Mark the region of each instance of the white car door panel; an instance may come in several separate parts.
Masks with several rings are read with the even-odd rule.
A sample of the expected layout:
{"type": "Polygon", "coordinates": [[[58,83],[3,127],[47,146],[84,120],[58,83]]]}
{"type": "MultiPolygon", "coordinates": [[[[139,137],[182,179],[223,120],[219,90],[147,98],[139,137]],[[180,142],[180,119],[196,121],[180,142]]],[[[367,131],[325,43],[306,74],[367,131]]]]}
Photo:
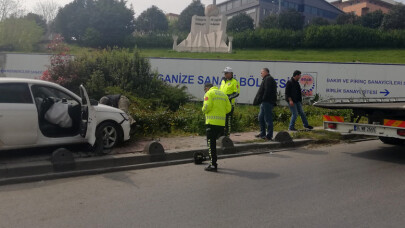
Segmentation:
{"type": "Polygon", "coordinates": [[[85,138],[90,145],[94,145],[94,144],[96,140],[96,129],[97,125],[96,112],[94,107],[92,106],[86,90],[83,85],[80,86],[80,90],[82,101],[82,131],[81,133],[85,138]]]}
{"type": "Polygon", "coordinates": [[[29,145],[37,143],[38,133],[38,115],[37,110],[34,104],[8,104],[6,105],[1,105],[0,110],[1,115],[0,120],[0,140],[5,146],[14,145],[29,145]]]}
{"type": "Polygon", "coordinates": [[[38,139],[38,113],[35,104],[33,103],[32,96],[28,88],[28,84],[24,83],[12,83],[0,84],[0,146],[6,146],[31,145],[36,143],[38,139]]]}

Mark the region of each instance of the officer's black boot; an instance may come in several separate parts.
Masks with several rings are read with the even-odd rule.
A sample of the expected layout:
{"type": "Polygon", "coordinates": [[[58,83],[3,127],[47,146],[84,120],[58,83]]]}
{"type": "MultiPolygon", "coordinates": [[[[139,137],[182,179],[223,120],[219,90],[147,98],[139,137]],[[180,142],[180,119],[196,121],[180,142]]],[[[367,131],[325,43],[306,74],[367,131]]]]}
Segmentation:
{"type": "Polygon", "coordinates": [[[205,171],[217,172],[217,165],[211,165],[211,164],[205,168],[205,171]]]}

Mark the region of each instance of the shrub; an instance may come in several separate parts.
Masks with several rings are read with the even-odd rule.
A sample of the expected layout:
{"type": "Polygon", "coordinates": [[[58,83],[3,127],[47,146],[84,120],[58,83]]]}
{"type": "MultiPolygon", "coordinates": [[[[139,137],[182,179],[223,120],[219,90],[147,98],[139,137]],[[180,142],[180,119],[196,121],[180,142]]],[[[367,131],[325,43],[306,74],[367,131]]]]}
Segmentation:
{"type": "Polygon", "coordinates": [[[130,47],[145,48],[171,48],[173,44],[173,39],[171,35],[169,34],[158,34],[150,33],[152,34],[138,35],[137,35],[132,38],[127,42],[126,46],[130,47]]]}
{"type": "Polygon", "coordinates": [[[405,48],[405,30],[397,30],[383,31],[376,29],[369,28],[358,25],[345,24],[343,25],[308,26],[302,32],[301,30],[297,31],[278,29],[266,29],[260,28],[253,31],[247,31],[230,34],[234,37],[233,43],[235,48],[376,48],[380,47],[395,48],[405,48]]]}
{"type": "Polygon", "coordinates": [[[386,32],[357,25],[345,24],[347,25],[312,26],[308,27],[305,29],[303,42],[305,47],[314,48],[356,48],[379,47],[403,47],[404,39],[403,32],[394,31],[386,32]]]}
{"type": "Polygon", "coordinates": [[[185,87],[172,87],[157,77],[157,73],[152,71],[148,58],[141,57],[138,50],[131,52],[127,49],[123,49],[113,48],[84,54],[73,59],[63,57],[66,55],[60,54],[54,55],[55,61],[53,61],[47,72],[45,72],[41,79],[53,81],[61,84],[66,87],[75,91],[74,86],[77,90],[79,84],[85,84],[88,92],[91,97],[98,99],[107,94],[106,88],[110,88],[114,87],[128,94],[136,97],[150,99],[158,106],[167,107],[174,111],[190,99],[185,87]]]}
{"type": "Polygon", "coordinates": [[[54,82],[59,84],[73,91],[78,92],[78,87],[80,83],[74,61],[71,55],[69,55],[69,49],[65,43],[63,38],[60,34],[56,34],[51,42],[47,47],[53,54],[51,57],[51,65],[47,67],[47,69],[40,78],[43,80],[54,82]]]}
{"type": "MultiPolygon", "coordinates": [[[[140,128],[136,131],[142,135],[158,134],[163,135],[172,132],[205,135],[205,117],[201,110],[202,102],[195,102],[184,104],[176,112],[156,107],[149,106],[149,100],[140,99],[136,99],[130,109],[133,116],[140,128]]],[[[232,124],[231,132],[239,132],[255,130],[259,129],[258,117],[259,111],[259,106],[245,105],[237,105],[235,109],[232,124]]],[[[304,110],[311,126],[322,126],[322,115],[342,116],[349,121],[351,114],[351,110],[331,110],[314,107],[315,106],[305,105],[304,110]]],[[[291,115],[289,108],[284,106],[276,106],[273,110],[273,121],[276,131],[287,130],[291,115]]],[[[297,126],[302,123],[300,118],[297,119],[297,126]]]]}
{"type": "Polygon", "coordinates": [[[233,33],[234,39],[234,46],[237,48],[295,48],[301,46],[301,42],[302,32],[300,31],[285,30],[279,29],[258,29],[254,31],[247,31],[239,33],[233,33]]]}

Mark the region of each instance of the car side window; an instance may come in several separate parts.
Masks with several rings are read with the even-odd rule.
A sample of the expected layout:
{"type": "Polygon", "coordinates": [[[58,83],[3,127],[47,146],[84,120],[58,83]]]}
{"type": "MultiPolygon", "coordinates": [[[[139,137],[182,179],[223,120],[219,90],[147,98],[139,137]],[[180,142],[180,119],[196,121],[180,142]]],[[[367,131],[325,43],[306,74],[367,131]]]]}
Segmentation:
{"type": "Polygon", "coordinates": [[[1,84],[0,85],[0,103],[11,103],[28,104],[32,104],[33,102],[31,94],[27,83],[3,83],[1,84]]]}
{"type": "Polygon", "coordinates": [[[79,104],[79,102],[69,95],[64,92],[57,89],[45,86],[35,85],[33,85],[32,88],[33,94],[36,101],[39,99],[52,98],[56,100],[54,101],[59,101],[66,102],[71,105],[75,105],[79,104]]]}

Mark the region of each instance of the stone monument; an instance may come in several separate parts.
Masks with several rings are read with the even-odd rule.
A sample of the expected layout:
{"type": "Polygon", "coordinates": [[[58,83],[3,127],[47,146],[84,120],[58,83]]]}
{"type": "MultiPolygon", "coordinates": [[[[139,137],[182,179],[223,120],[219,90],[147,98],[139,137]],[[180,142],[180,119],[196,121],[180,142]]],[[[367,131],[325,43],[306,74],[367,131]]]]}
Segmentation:
{"type": "Polygon", "coordinates": [[[200,16],[194,15],[192,18],[191,30],[187,38],[178,45],[177,44],[178,36],[173,36],[174,43],[173,44],[173,49],[179,52],[215,52],[232,53],[232,37],[229,37],[229,45],[226,44],[227,37],[226,32],[227,22],[227,18],[223,15],[219,15],[219,10],[216,5],[216,1],[214,0],[212,5],[208,5],[205,9],[205,16],[200,16]]]}

